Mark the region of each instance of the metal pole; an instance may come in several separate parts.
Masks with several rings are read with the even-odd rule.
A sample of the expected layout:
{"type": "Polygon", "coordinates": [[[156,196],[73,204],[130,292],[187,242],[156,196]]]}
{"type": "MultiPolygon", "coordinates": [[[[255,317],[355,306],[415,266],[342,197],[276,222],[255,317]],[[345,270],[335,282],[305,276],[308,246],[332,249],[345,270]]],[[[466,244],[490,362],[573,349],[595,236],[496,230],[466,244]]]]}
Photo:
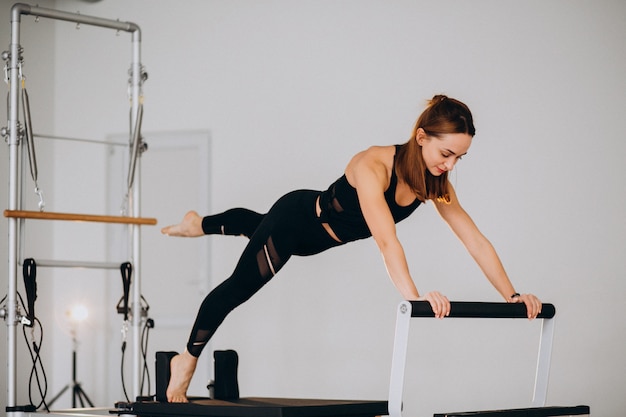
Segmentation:
{"type": "Polygon", "coordinates": [[[535,407],[544,407],[547,399],[550,366],[554,332],[555,320],[554,318],[550,319],[543,319],[542,321],[536,372],[533,399],[531,404],[535,407]]]}
{"type": "Polygon", "coordinates": [[[405,366],[408,346],[409,328],[410,322],[412,315],[412,304],[408,301],[403,301],[398,306],[392,359],[390,382],[388,407],[389,417],[402,417],[402,402],[404,383],[405,366]]]}
{"type": "MultiPolygon", "coordinates": [[[[9,209],[17,209],[18,199],[19,134],[18,136],[19,85],[20,31],[20,18],[19,7],[13,7],[11,15],[11,34],[9,71],[10,85],[9,118],[8,123],[9,138],[8,142],[9,150],[9,209]]],[[[9,243],[8,254],[9,258],[8,263],[7,328],[7,407],[16,407],[16,364],[17,360],[16,351],[17,301],[17,267],[18,219],[8,219],[8,227],[9,243]]]]}
{"type": "Polygon", "coordinates": [[[77,360],[76,341],[74,338],[74,347],[72,353],[72,408],[76,408],[77,406],[76,402],[77,394],[76,390],[77,378],[76,366],[77,360]]]}
{"type": "MultiPolygon", "coordinates": [[[[142,360],[140,341],[142,317],[141,294],[141,262],[140,258],[141,252],[140,231],[141,229],[139,225],[131,225],[132,237],[132,256],[135,273],[135,278],[133,282],[133,304],[132,324],[133,344],[132,348],[133,366],[133,397],[135,398],[140,395],[141,360],[142,360]]],[[[130,131],[131,135],[128,141],[132,141],[132,132],[134,132],[140,122],[138,113],[140,105],[141,95],[142,72],[141,63],[141,32],[138,30],[133,33],[132,43],[131,80],[131,105],[132,123],[130,131]]],[[[141,178],[140,174],[141,168],[141,162],[139,157],[136,163],[138,165],[137,172],[137,177],[132,188],[131,202],[128,204],[132,206],[132,216],[139,216],[141,212],[140,197],[141,178]]],[[[136,140],[141,140],[139,135],[136,140]]],[[[129,142],[131,147],[133,143],[129,142]]]]}
{"type": "Polygon", "coordinates": [[[78,23],[124,31],[129,32],[137,32],[140,30],[138,25],[131,22],[122,22],[115,20],[106,19],[74,13],[65,12],[21,3],[14,4],[13,10],[18,10],[18,13],[26,15],[31,15],[40,17],[44,17],[78,23]]]}

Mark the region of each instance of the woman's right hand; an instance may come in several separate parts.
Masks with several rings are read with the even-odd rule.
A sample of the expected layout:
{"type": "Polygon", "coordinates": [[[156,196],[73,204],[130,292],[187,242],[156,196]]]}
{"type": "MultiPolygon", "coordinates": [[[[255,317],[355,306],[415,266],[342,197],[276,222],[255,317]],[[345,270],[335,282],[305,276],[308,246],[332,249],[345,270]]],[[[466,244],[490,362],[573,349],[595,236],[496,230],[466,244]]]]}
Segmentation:
{"type": "Polygon", "coordinates": [[[421,296],[418,300],[428,301],[429,302],[434,313],[436,318],[442,319],[450,314],[450,302],[446,296],[437,291],[427,292],[424,296],[421,296]]]}

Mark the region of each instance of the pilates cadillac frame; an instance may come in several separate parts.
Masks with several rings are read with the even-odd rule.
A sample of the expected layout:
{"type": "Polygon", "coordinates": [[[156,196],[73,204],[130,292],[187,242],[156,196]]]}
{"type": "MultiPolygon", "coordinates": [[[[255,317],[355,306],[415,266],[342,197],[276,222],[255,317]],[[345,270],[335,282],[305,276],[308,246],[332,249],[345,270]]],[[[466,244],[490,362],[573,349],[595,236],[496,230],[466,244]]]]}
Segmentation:
{"type": "MultiPolygon", "coordinates": [[[[143,80],[141,61],[141,29],[134,23],[105,19],[16,3],[11,10],[11,32],[10,49],[3,54],[3,59],[8,62],[7,76],[10,82],[8,110],[8,126],[1,130],[9,149],[9,188],[8,209],[3,212],[8,221],[8,289],[6,310],[1,311],[7,323],[7,416],[21,416],[25,408],[16,405],[16,363],[17,357],[16,328],[24,318],[19,311],[17,299],[17,274],[20,254],[18,249],[21,224],[25,218],[34,218],[48,220],[63,220],[117,223],[129,225],[129,256],[134,265],[135,277],[132,284],[132,332],[132,396],[139,395],[141,354],[139,341],[141,328],[140,241],[140,224],[156,224],[156,219],[139,219],[140,207],[140,181],[134,179],[136,160],[131,161],[132,165],[129,171],[128,208],[128,216],[99,216],[61,213],[31,212],[22,210],[19,198],[23,182],[20,170],[21,147],[25,142],[22,130],[18,120],[20,96],[21,59],[22,51],[20,44],[20,26],[22,16],[31,15],[40,18],[47,18],[112,29],[121,32],[131,33],[132,52],[129,87],[131,103],[131,130],[134,134],[129,144],[135,158],[138,140],[138,134],[141,121],[141,88],[143,80]]],[[[50,266],[98,268],[117,268],[120,264],[91,263],[53,262],[50,266]]]]}

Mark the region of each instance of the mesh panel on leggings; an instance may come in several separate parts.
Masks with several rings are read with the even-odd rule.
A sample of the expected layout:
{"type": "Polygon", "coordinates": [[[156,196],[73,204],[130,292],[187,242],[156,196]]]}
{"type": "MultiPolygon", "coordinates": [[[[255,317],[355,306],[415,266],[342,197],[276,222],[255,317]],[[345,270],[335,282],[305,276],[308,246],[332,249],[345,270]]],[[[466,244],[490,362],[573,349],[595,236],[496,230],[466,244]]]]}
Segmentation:
{"type": "Polygon", "coordinates": [[[195,357],[199,357],[201,352],[211,336],[211,332],[207,330],[197,330],[195,335],[195,339],[188,344],[187,348],[189,353],[195,357]]]}
{"type": "Polygon", "coordinates": [[[268,280],[276,274],[284,264],[284,263],[279,256],[272,241],[271,235],[256,256],[259,272],[264,279],[268,280]]]}

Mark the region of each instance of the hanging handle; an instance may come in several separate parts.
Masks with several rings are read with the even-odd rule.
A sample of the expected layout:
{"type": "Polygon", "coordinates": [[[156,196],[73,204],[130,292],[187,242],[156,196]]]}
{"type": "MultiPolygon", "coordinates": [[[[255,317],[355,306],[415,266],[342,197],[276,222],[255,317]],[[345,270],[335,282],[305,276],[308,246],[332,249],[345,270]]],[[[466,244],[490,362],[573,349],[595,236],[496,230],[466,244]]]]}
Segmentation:
{"type": "Polygon", "coordinates": [[[132,265],[129,261],[121,264],[120,269],[122,278],[123,290],[123,295],[116,307],[119,314],[123,314],[125,323],[128,319],[129,311],[129,297],[131,280],[132,272],[132,265]]]}
{"type": "Polygon", "coordinates": [[[134,180],[136,168],[136,164],[139,152],[139,148],[141,140],[141,126],[143,114],[143,104],[139,102],[135,127],[133,137],[132,147],[130,159],[129,163],[128,180],[128,190],[130,191],[134,183],[134,180]]]}
{"type": "Polygon", "coordinates": [[[38,204],[40,211],[43,211],[45,204],[43,194],[38,185],[38,170],[32,126],[30,110],[29,96],[25,87],[24,79],[22,79],[22,99],[25,127],[25,138],[27,146],[31,176],[35,185],[35,192],[39,198],[39,202],[38,204]]]}
{"type": "Polygon", "coordinates": [[[34,182],[37,182],[38,174],[37,164],[32,130],[32,126],[30,114],[30,110],[29,97],[23,82],[22,83],[22,96],[23,110],[25,122],[26,139],[28,152],[31,175],[34,182]]]}
{"type": "Polygon", "coordinates": [[[36,270],[36,264],[35,259],[29,258],[24,260],[23,267],[23,276],[27,299],[28,310],[26,314],[26,320],[22,323],[29,327],[33,327],[35,319],[35,301],[37,297],[36,270]]]}

